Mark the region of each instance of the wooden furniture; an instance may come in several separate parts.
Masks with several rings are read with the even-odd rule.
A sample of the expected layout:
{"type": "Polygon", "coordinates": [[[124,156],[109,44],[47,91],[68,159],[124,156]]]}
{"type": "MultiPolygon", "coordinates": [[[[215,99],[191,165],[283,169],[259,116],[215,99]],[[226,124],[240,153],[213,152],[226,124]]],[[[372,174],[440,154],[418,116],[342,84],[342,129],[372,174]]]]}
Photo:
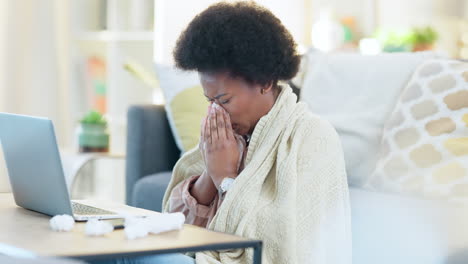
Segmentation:
{"type": "MultiPolygon", "coordinates": [[[[172,231],[133,240],[127,240],[122,229],[116,230],[111,233],[101,237],[89,237],[84,234],[85,223],[76,223],[74,229],[70,232],[55,232],[50,229],[48,216],[19,207],[14,203],[13,194],[0,194],[0,242],[28,251],[39,256],[50,256],[67,257],[85,260],[114,257],[126,257],[156,254],[191,252],[214,250],[219,250],[245,248],[254,248],[254,263],[261,263],[262,241],[252,240],[232,235],[216,232],[190,225],[184,225],[183,229],[176,231],[172,231]]],[[[82,203],[118,212],[154,214],[159,213],[109,202],[102,202],[83,200],[82,203]]]]}

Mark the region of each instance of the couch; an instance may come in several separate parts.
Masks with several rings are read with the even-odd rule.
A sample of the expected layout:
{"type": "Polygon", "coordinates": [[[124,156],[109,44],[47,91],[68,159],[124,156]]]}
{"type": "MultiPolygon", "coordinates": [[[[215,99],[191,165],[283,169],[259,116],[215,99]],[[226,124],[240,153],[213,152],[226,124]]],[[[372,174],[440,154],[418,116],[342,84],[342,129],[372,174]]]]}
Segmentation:
{"type": "MultiPolygon", "coordinates": [[[[370,191],[362,188],[357,180],[350,180],[350,195],[352,216],[353,248],[353,263],[363,264],[386,263],[422,263],[426,264],[447,263],[468,263],[468,208],[439,200],[431,200],[381,192],[370,191]]],[[[131,106],[128,112],[126,185],[127,204],[155,211],[161,211],[162,198],[171,176],[171,170],[181,154],[177,147],[166,115],[164,106],[150,105],[131,106]]],[[[358,170],[361,174],[365,170],[358,166],[358,170]]],[[[353,155],[348,153],[347,162],[353,155]]]]}

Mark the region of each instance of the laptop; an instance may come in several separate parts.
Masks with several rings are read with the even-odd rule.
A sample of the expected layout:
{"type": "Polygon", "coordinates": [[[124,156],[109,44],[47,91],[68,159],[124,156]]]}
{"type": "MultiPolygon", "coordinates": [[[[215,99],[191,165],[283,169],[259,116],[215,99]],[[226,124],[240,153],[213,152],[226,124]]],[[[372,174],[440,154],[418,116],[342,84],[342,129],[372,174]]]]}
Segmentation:
{"type": "Polygon", "coordinates": [[[86,221],[90,219],[105,219],[122,218],[117,213],[81,204],[71,200],[68,192],[52,121],[45,118],[3,113],[0,113],[0,140],[15,201],[18,206],[52,216],[66,214],[73,216],[76,221],[86,221]]]}

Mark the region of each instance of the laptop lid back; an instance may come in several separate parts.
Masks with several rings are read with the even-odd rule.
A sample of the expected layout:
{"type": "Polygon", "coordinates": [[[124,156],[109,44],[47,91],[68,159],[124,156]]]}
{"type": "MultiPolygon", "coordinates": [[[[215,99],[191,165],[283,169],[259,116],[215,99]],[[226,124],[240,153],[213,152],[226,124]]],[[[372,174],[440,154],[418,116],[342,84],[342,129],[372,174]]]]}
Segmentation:
{"type": "Polygon", "coordinates": [[[2,147],[9,177],[16,204],[22,207],[49,215],[66,214],[73,215],[58,148],[52,122],[48,119],[19,115],[0,113],[0,143],[2,147]]]}

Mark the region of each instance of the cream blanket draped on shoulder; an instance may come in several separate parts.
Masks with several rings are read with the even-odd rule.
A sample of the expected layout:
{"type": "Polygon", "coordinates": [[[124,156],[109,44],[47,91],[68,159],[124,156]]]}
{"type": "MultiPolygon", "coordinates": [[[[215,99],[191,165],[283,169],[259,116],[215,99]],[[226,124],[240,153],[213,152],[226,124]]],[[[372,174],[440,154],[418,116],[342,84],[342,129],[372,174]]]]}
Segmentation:
{"type": "MultiPolygon", "coordinates": [[[[209,225],[209,229],[234,234],[245,237],[263,240],[263,263],[328,263],[351,263],[351,240],[349,196],[343,154],[338,135],[332,126],[326,121],[308,111],[307,106],[303,103],[296,103],[297,98],[289,86],[282,86],[280,94],[271,110],[258,121],[251,138],[245,162],[245,168],[238,176],[225,197],[215,216],[209,225]]],[[[164,212],[168,210],[170,193],[177,184],[190,176],[201,174],[206,168],[197,146],[183,155],[174,168],[172,177],[163,201],[164,212]]],[[[196,253],[196,263],[252,263],[253,251],[249,250],[215,251],[196,253]]]]}

